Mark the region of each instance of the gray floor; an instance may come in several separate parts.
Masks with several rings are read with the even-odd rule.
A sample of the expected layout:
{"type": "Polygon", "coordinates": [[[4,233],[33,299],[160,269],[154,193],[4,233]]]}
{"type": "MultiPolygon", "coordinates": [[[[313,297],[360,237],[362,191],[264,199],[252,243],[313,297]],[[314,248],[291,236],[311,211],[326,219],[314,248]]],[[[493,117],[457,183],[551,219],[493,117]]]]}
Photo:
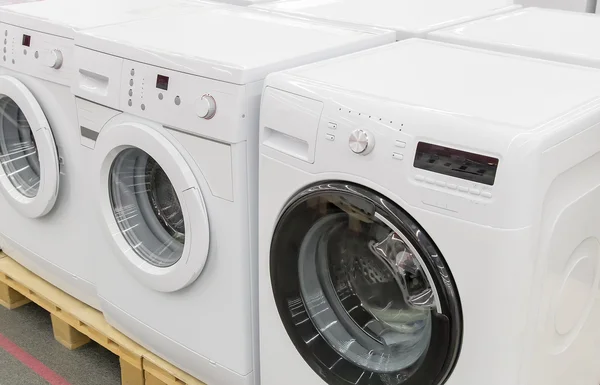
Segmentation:
{"type": "MultiPolygon", "coordinates": [[[[120,371],[118,357],[95,343],[91,342],[76,350],[70,351],[54,340],[50,318],[48,312],[31,303],[18,309],[8,310],[0,306],[0,333],[62,377],[72,385],[120,385],[120,371]]],[[[47,385],[46,381],[1,348],[0,349],[0,385],[47,385]]]]}

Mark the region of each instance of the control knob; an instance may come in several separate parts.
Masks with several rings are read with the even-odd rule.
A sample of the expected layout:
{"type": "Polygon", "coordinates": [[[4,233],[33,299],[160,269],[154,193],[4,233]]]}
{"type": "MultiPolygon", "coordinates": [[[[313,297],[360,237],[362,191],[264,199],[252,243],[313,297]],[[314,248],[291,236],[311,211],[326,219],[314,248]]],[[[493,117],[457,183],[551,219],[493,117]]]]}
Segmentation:
{"type": "Polygon", "coordinates": [[[356,154],[366,155],[371,151],[374,146],[373,136],[365,130],[361,129],[356,129],[350,134],[349,141],[349,146],[352,152],[356,154]]]}
{"type": "Polygon", "coordinates": [[[206,119],[210,119],[215,116],[216,110],[216,103],[213,97],[207,94],[202,96],[201,98],[196,101],[195,106],[196,114],[201,118],[206,119]]]}
{"type": "Polygon", "coordinates": [[[44,56],[44,64],[48,67],[55,69],[59,69],[62,66],[63,62],[63,55],[61,51],[57,49],[53,49],[45,55],[44,56]]]}

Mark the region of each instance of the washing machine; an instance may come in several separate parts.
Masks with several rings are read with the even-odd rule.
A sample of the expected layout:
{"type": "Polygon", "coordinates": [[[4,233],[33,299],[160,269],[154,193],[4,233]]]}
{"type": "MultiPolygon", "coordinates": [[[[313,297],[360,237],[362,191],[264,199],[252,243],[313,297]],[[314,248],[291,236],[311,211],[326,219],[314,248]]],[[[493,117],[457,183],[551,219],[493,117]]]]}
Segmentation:
{"type": "Polygon", "coordinates": [[[397,30],[397,40],[413,37],[425,37],[427,33],[441,28],[455,25],[494,14],[501,14],[521,7],[514,4],[512,0],[455,0],[451,1],[441,0],[375,0],[371,1],[357,0],[280,0],[251,6],[268,12],[283,13],[304,18],[315,19],[337,24],[370,26],[388,29],[397,30]]]}
{"type": "Polygon", "coordinates": [[[597,5],[597,0],[517,0],[518,3],[524,6],[531,7],[540,7],[557,9],[580,12],[595,13],[597,5]]]}
{"type": "Polygon", "coordinates": [[[600,203],[600,71],[420,39],[408,40],[321,63],[270,75],[265,82],[261,106],[259,152],[259,297],[261,380],[263,385],[418,384],[477,385],[598,384],[600,377],[600,294],[600,203]]]}
{"type": "Polygon", "coordinates": [[[93,193],[86,200],[94,205],[98,215],[86,221],[86,229],[97,235],[94,260],[102,312],[112,325],[147,348],[208,384],[258,384],[256,259],[258,142],[258,117],[263,78],[270,72],[394,42],[395,32],[350,30],[231,6],[81,31],[75,36],[77,73],[72,89],[77,101],[82,148],[88,154],[84,164],[93,193]]]}
{"type": "Polygon", "coordinates": [[[523,9],[505,14],[501,17],[490,17],[434,32],[429,35],[432,39],[522,55],[536,57],[544,59],[600,68],[600,48],[592,39],[600,33],[600,19],[597,15],[540,8],[523,8],[523,9]],[[535,28],[530,27],[535,24],[535,28]]]}
{"type": "Polygon", "coordinates": [[[0,29],[2,49],[0,68],[0,203],[0,247],[9,255],[29,269],[71,295],[95,307],[99,306],[94,285],[94,270],[88,257],[90,252],[88,238],[90,234],[84,224],[86,207],[90,206],[88,186],[78,180],[87,170],[81,165],[79,128],[74,97],[70,90],[71,79],[76,71],[73,54],[73,30],[157,15],[188,4],[180,1],[103,1],[103,7],[92,8],[93,2],[47,0],[0,7],[0,29]]]}

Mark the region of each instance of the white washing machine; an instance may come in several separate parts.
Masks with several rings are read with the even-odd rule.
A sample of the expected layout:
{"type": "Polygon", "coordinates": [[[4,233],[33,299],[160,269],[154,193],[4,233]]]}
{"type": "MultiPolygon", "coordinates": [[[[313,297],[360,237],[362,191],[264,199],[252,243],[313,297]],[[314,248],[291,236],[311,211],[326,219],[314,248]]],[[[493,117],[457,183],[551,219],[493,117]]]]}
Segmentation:
{"type": "Polygon", "coordinates": [[[600,19],[598,15],[539,8],[524,8],[517,11],[506,14],[501,17],[494,16],[476,21],[434,32],[429,36],[433,39],[499,51],[535,57],[544,59],[600,68],[600,45],[594,41],[594,37],[600,35],[600,19]]]}
{"type": "Polygon", "coordinates": [[[258,384],[256,255],[258,143],[258,114],[263,78],[270,72],[393,42],[396,34],[391,31],[375,33],[341,28],[258,12],[242,7],[225,7],[83,31],[76,36],[77,77],[72,89],[77,98],[83,148],[88,154],[84,163],[94,195],[87,200],[95,205],[99,215],[86,221],[86,229],[102,236],[94,244],[98,291],[106,319],[122,332],[207,384],[258,384]]]}
{"type": "Polygon", "coordinates": [[[260,121],[259,202],[259,297],[261,380],[263,385],[328,385],[351,384],[374,385],[508,385],[596,385],[600,380],[600,292],[600,175],[600,71],[425,40],[411,39],[398,43],[314,65],[270,75],[265,82],[260,121]]]}
{"type": "Polygon", "coordinates": [[[86,207],[94,204],[88,199],[89,189],[78,180],[87,170],[81,166],[79,126],[77,122],[75,99],[70,90],[70,85],[76,69],[73,59],[73,29],[93,27],[145,17],[149,17],[182,7],[187,3],[179,1],[103,1],[103,8],[93,9],[91,2],[55,0],[44,1],[0,7],[0,29],[2,49],[0,60],[0,186],[0,210],[2,217],[0,224],[0,246],[6,253],[37,274],[77,298],[95,307],[99,306],[94,283],[94,271],[89,256],[90,250],[87,238],[91,235],[84,224],[86,207]]]}
{"type": "Polygon", "coordinates": [[[397,31],[397,40],[413,37],[426,37],[427,33],[441,28],[455,25],[495,14],[501,14],[521,7],[513,4],[513,0],[374,0],[370,1],[360,0],[280,0],[251,6],[266,11],[294,15],[305,18],[321,20],[332,23],[346,25],[355,25],[378,27],[397,31]]]}
{"type": "Polygon", "coordinates": [[[597,0],[516,0],[516,2],[524,6],[531,7],[540,7],[558,9],[570,11],[582,12],[595,13],[597,5],[597,0]]]}

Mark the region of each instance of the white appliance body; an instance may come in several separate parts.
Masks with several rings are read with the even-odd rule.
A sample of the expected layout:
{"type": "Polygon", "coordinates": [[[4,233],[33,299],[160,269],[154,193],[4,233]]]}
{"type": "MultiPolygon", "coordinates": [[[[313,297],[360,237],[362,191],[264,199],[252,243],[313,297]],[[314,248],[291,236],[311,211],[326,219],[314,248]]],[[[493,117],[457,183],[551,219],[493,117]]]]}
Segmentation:
{"type": "MultiPolygon", "coordinates": [[[[105,55],[81,52],[87,59],[82,68],[93,68],[95,60],[109,59],[110,64],[97,69],[104,71],[118,69],[119,80],[112,104],[91,95],[90,101],[77,98],[85,161],[90,176],[85,180],[96,190],[93,200],[99,213],[90,218],[90,226],[98,236],[96,262],[98,292],[102,300],[101,308],[110,324],[145,346],[207,382],[230,384],[254,382],[253,346],[257,324],[254,299],[252,295],[251,250],[255,246],[250,238],[251,212],[248,202],[248,142],[221,143],[198,135],[208,130],[237,136],[246,131],[256,111],[247,109],[245,96],[253,88],[213,81],[105,55]],[[176,236],[160,229],[161,224],[151,217],[155,213],[141,204],[112,206],[117,188],[137,184],[151,191],[150,182],[142,173],[148,162],[141,164],[142,175],[133,175],[136,166],[121,171],[128,179],[117,180],[112,170],[117,164],[142,162],[135,152],[150,156],[154,165],[158,164],[168,179],[159,181],[174,190],[179,211],[173,211],[184,221],[183,225],[171,224],[179,232],[176,236]],[[134,97],[136,108],[129,107],[127,97],[129,77],[126,72],[135,70],[135,80],[156,78],[157,74],[170,77],[170,92],[164,92],[164,103],[160,104],[159,91],[150,88],[145,91],[145,112],[140,113],[141,96],[134,97]],[[197,90],[207,90],[219,96],[219,107],[232,114],[221,114],[212,121],[201,122],[187,102],[197,90]],[[166,257],[161,266],[159,256],[143,258],[134,251],[143,249],[145,255],[175,253],[178,259],[166,257]],[[178,248],[156,251],[164,238],[169,238],[178,248]],[[187,111],[185,115],[178,110],[174,100],[178,91],[187,111]],[[137,214],[142,221],[130,224],[126,219],[137,214]],[[152,226],[159,229],[156,239],[150,236],[152,226]],[[182,130],[166,129],[162,124],[182,130]],[[126,238],[127,230],[130,226],[131,237],[126,238]],[[186,87],[193,83],[200,88],[186,87]],[[240,118],[245,113],[249,119],[240,118]]],[[[130,192],[129,197],[147,197],[144,190],[130,192]]],[[[126,198],[127,190],[119,190],[126,198]]]]}
{"type": "Polygon", "coordinates": [[[257,286],[256,279],[257,232],[258,112],[263,79],[268,72],[394,42],[395,34],[390,31],[373,34],[260,13],[246,8],[221,7],[181,15],[88,30],[76,35],[76,59],[78,72],[71,87],[77,99],[84,162],[97,214],[86,223],[100,236],[94,244],[98,291],[106,319],[119,330],[202,381],[217,384],[258,384],[257,286]],[[186,36],[211,36],[201,44],[190,44],[186,36]],[[243,37],[231,31],[245,30],[243,37]]]}
{"type": "Polygon", "coordinates": [[[600,19],[597,15],[540,8],[524,8],[501,16],[494,16],[433,32],[429,35],[430,39],[510,53],[555,61],[600,68],[600,48],[591,37],[600,34],[600,19]]]}
{"type": "Polygon", "coordinates": [[[4,6],[0,8],[3,54],[0,63],[0,94],[3,100],[1,138],[0,210],[3,214],[0,226],[0,247],[9,255],[29,269],[71,295],[97,308],[99,304],[94,283],[95,275],[91,262],[88,238],[96,236],[85,227],[86,214],[91,204],[89,187],[80,181],[87,171],[81,164],[79,127],[74,98],[69,88],[76,71],[73,55],[73,29],[94,27],[162,14],[197,4],[183,1],[160,2],[156,1],[138,1],[107,3],[95,10],[91,3],[66,0],[46,0],[4,6]]]}
{"type": "Polygon", "coordinates": [[[421,1],[409,0],[378,0],[366,2],[362,0],[335,0],[329,1],[307,0],[281,0],[252,6],[269,12],[282,13],[304,18],[319,20],[334,24],[379,28],[397,31],[397,41],[413,37],[425,37],[429,32],[495,14],[501,14],[521,7],[508,0],[458,0],[454,1],[434,0],[421,1]]]}
{"type": "Polygon", "coordinates": [[[504,385],[561,384],[596,385],[600,379],[600,333],[597,326],[600,321],[600,177],[600,73],[596,70],[421,40],[413,39],[361,53],[268,76],[261,104],[259,175],[259,283],[261,384],[391,384],[504,385]],[[298,141],[305,141],[303,154],[296,151],[298,141]]]}
{"type": "Polygon", "coordinates": [[[86,204],[83,198],[87,196],[84,185],[78,183],[78,178],[81,174],[79,159],[79,140],[76,133],[77,121],[74,98],[70,91],[73,40],[2,23],[0,27],[6,43],[0,70],[0,93],[4,102],[2,109],[2,157],[0,209],[2,216],[0,223],[0,246],[6,253],[37,274],[72,295],[94,306],[98,306],[97,296],[93,285],[92,270],[86,257],[87,249],[86,230],[82,225],[81,211],[86,204]],[[59,50],[64,65],[57,69],[49,68],[41,61],[54,50],[59,50]],[[29,46],[24,45],[24,39],[28,40],[29,46]]]}

